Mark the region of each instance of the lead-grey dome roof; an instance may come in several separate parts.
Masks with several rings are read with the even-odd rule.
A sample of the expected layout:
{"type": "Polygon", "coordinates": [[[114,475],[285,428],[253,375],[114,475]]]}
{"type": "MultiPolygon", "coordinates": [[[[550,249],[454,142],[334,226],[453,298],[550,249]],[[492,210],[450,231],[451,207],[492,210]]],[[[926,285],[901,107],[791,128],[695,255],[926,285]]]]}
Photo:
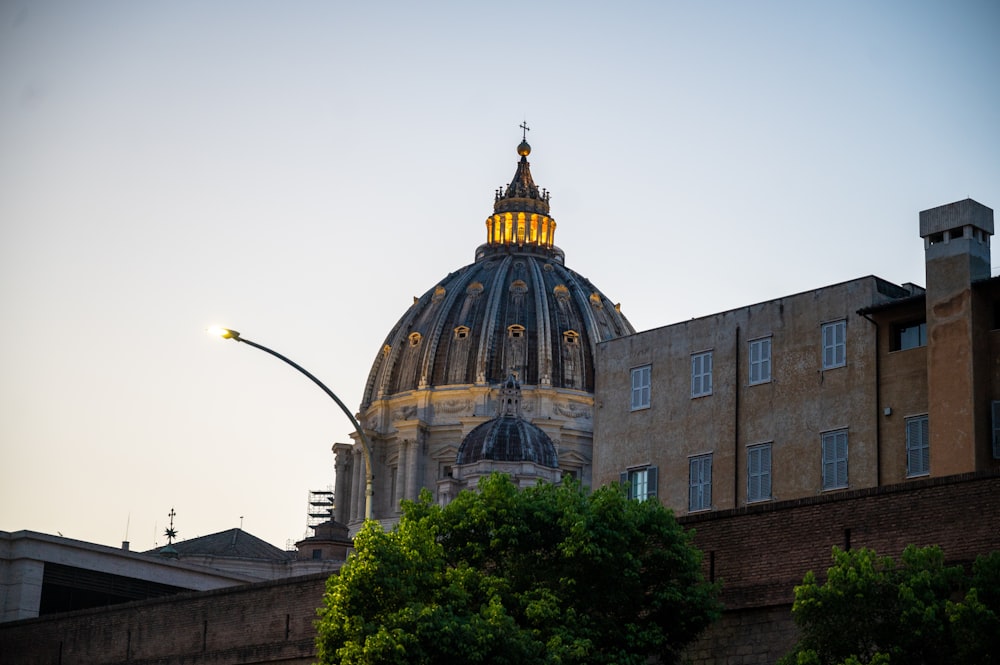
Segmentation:
{"type": "Polygon", "coordinates": [[[583,276],[564,266],[564,253],[553,244],[556,223],[549,215],[549,194],[534,184],[527,159],[531,147],[524,141],[517,147],[520,160],[510,185],[495,192],[494,213],[486,220],[487,242],[476,250],[475,261],[449,274],[418,298],[391,330],[373,364],[363,398],[363,409],[379,398],[422,388],[467,384],[499,384],[513,370],[525,386],[541,385],[594,392],[594,356],[598,342],[635,332],[614,303],[583,276]]]}
{"type": "Polygon", "coordinates": [[[456,465],[470,464],[482,460],[520,462],[527,461],[551,468],[559,468],[558,459],[555,447],[550,437],[538,427],[520,417],[507,415],[494,418],[477,426],[464,439],[457,453],[456,465]]]}

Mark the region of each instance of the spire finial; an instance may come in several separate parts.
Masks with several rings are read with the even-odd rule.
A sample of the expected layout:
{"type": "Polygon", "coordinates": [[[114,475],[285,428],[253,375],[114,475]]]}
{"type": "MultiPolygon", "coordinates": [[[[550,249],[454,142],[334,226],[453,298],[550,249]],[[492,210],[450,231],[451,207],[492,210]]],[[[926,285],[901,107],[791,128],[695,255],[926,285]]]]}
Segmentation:
{"type": "Polygon", "coordinates": [[[176,512],[172,506],[170,513],[167,514],[170,519],[169,527],[165,530],[165,534],[168,539],[168,545],[172,544],[173,539],[177,537],[177,532],[173,525],[176,512]]]}

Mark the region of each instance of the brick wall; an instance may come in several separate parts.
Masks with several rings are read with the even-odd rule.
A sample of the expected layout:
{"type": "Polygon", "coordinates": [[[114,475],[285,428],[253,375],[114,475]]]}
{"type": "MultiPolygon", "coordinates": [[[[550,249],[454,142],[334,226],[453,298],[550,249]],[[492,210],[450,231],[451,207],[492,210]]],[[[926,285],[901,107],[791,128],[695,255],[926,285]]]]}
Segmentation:
{"type": "Polygon", "coordinates": [[[94,665],[125,663],[132,665],[226,665],[236,663],[278,663],[286,665],[306,665],[313,662],[316,609],[321,603],[327,574],[320,574],[217,590],[187,593],[165,598],[0,624],[0,662],[21,665],[47,665],[88,663],[94,665]]]}
{"type": "Polygon", "coordinates": [[[1000,475],[992,472],[922,480],[890,486],[823,495],[807,499],[758,505],[747,508],[680,518],[682,525],[695,530],[695,542],[704,553],[704,572],[723,582],[722,599],[726,609],[722,618],[687,654],[698,665],[730,665],[734,663],[773,663],[794,645],[795,631],[790,612],[795,587],[809,569],[821,574],[830,566],[832,547],[872,548],[882,555],[898,556],[907,545],[940,545],[949,563],[970,563],[979,554],[1000,549],[1000,475]]]}
{"type": "MultiPolygon", "coordinates": [[[[892,486],[845,492],[680,518],[684,526],[696,529],[695,541],[705,554],[705,571],[723,581],[724,616],[686,653],[695,665],[772,664],[794,644],[796,632],[790,616],[793,588],[808,570],[823,571],[829,566],[832,546],[844,547],[849,536],[851,548],[869,547],[888,555],[898,555],[907,544],[940,544],[949,562],[970,562],[978,554],[1000,549],[1000,473],[993,472],[916,481],[892,486]]],[[[303,665],[313,662],[316,608],[322,603],[325,575],[322,574],[179,596],[0,624],[0,662],[26,665],[90,663],[96,665],[224,665],[250,663],[303,665]]]]}

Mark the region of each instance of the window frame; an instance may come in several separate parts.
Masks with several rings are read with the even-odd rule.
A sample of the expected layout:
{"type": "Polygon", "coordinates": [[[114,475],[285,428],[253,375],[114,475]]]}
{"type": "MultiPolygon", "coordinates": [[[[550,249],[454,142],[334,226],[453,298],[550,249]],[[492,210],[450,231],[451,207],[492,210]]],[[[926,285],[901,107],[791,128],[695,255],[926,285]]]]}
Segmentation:
{"type": "Polygon", "coordinates": [[[1000,400],[993,400],[991,403],[992,427],[992,450],[994,459],[1000,459],[1000,400]]]}
{"type": "Polygon", "coordinates": [[[771,382],[772,378],[772,336],[767,336],[748,341],[748,385],[758,385],[771,382]],[[757,378],[753,377],[755,368],[759,371],[757,378]],[[754,354],[755,348],[758,349],[757,358],[755,361],[754,354]],[[766,358],[764,352],[766,349],[766,358]]]}
{"type": "Polygon", "coordinates": [[[924,414],[905,418],[906,466],[906,478],[922,477],[930,475],[929,423],[928,415],[924,414]]]}
{"type": "Polygon", "coordinates": [[[890,352],[901,351],[924,347],[927,347],[927,339],[926,320],[913,320],[902,323],[893,324],[891,328],[890,352]],[[904,338],[905,333],[916,329],[916,338],[915,343],[910,343],[909,338],[904,338]]]}
{"type": "Polygon", "coordinates": [[[747,503],[755,503],[773,499],[772,490],[772,442],[766,442],[747,446],[747,503]],[[757,471],[754,473],[754,457],[761,458],[756,461],[757,471]],[[766,470],[763,464],[766,451],[766,470]],[[756,487],[757,491],[751,491],[756,487]],[[766,480],[766,491],[764,486],[766,480]]]}
{"type": "Polygon", "coordinates": [[[691,354],[691,398],[696,398],[708,396],[713,394],[713,350],[707,350],[691,354]],[[707,370],[705,366],[707,363],[707,370]]]}
{"type": "Polygon", "coordinates": [[[689,456],[689,490],[688,513],[712,510],[712,453],[689,456]]]}
{"type": "Polygon", "coordinates": [[[627,498],[642,501],[654,498],[657,496],[658,471],[656,466],[648,465],[631,467],[620,473],[620,481],[622,485],[627,485],[627,498]],[[642,486],[634,480],[642,473],[642,486]],[[639,486],[644,487],[641,496],[638,491],[639,486]]]}
{"type": "Polygon", "coordinates": [[[847,318],[823,323],[821,327],[822,367],[825,370],[846,366],[846,332],[847,318]]]}
{"type": "Polygon", "coordinates": [[[847,427],[821,433],[822,455],[822,487],[823,491],[837,490],[849,488],[849,440],[847,427]],[[843,455],[841,455],[837,447],[842,443],[843,455]]]}
{"type": "Polygon", "coordinates": [[[647,364],[631,368],[630,373],[630,411],[635,411],[649,409],[651,405],[651,364],[647,364]],[[637,377],[639,377],[640,385],[637,385],[637,377]],[[644,384],[642,380],[644,376],[644,384]],[[637,394],[639,398],[637,401],[637,394]]]}

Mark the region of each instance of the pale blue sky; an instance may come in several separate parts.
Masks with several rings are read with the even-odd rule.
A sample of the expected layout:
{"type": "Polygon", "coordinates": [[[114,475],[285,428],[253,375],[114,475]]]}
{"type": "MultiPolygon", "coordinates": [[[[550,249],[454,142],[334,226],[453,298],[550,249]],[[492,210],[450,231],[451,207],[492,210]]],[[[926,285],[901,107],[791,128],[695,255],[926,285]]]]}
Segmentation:
{"type": "Polygon", "coordinates": [[[307,491],[333,483],[331,444],[348,440],[349,422],[328,398],[292,369],[251,348],[207,338],[202,331],[213,322],[229,326],[307,366],[354,408],[384,336],[416,296],[473,259],[496,189],[514,175],[520,121],[528,119],[534,180],[549,190],[567,265],[594,281],[641,330],[867,275],[924,283],[918,211],[968,197],[1000,207],[1000,2],[655,2],[475,3],[7,1],[0,10],[0,530],[32,529],[115,546],[127,536],[137,550],[158,544],[171,506],[182,539],[239,526],[279,546],[304,535],[307,491]]]}

